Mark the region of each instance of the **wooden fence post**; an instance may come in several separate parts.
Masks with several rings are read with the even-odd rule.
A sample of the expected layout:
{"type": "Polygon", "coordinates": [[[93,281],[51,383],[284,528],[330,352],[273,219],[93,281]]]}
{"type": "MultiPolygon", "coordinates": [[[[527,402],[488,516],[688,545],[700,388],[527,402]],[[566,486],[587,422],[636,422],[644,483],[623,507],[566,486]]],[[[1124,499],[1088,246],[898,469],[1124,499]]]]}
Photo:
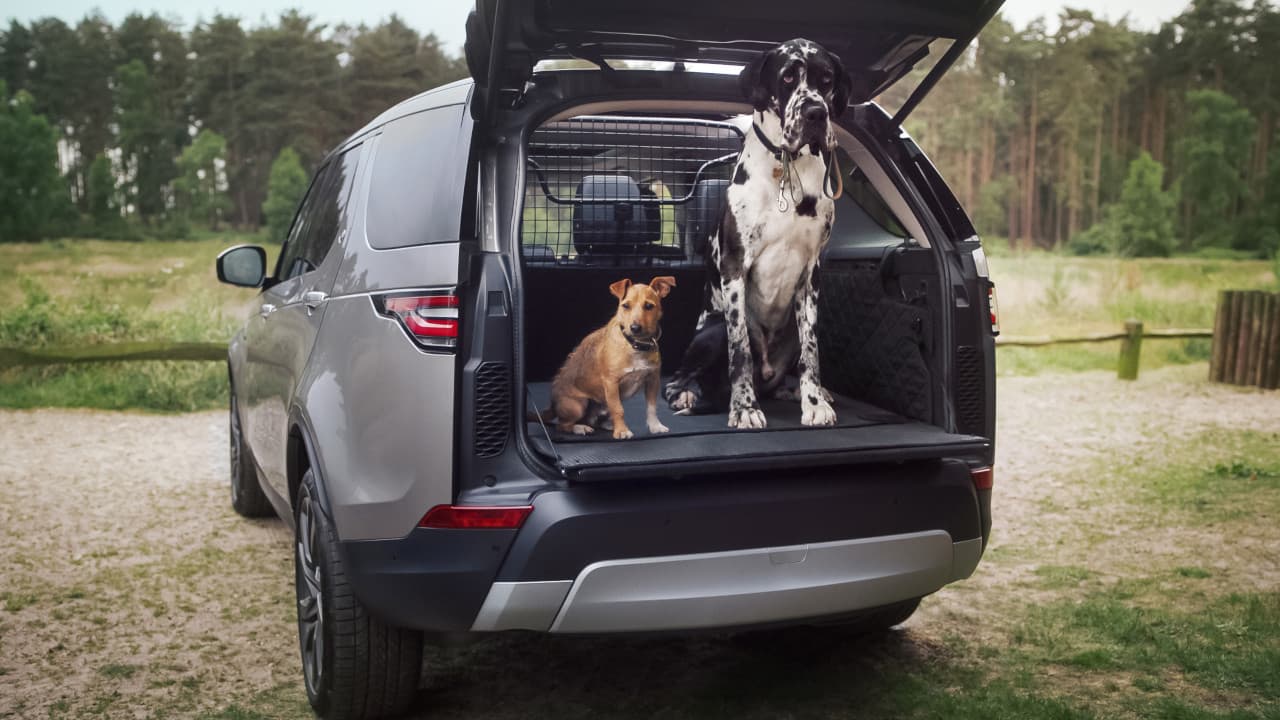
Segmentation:
{"type": "Polygon", "coordinates": [[[1213,381],[1272,389],[1280,387],[1280,293],[1260,291],[1227,291],[1220,293],[1213,332],[1213,347],[1211,355],[1210,377],[1213,381]]]}
{"type": "Polygon", "coordinates": [[[1227,355],[1225,338],[1227,334],[1221,331],[1228,325],[1228,318],[1230,313],[1231,295],[1229,291],[1221,290],[1218,294],[1214,325],[1215,331],[1212,339],[1209,380],[1221,382],[1223,378],[1227,355]]]}
{"type": "Polygon", "coordinates": [[[1266,389],[1275,389],[1280,388],[1280,293],[1274,293],[1271,297],[1271,303],[1268,322],[1270,328],[1269,335],[1269,349],[1263,363],[1261,386],[1266,389]]]}
{"type": "Polygon", "coordinates": [[[1122,341],[1120,353],[1118,372],[1118,378],[1124,380],[1137,380],[1138,374],[1141,346],[1143,334],[1143,323],[1135,319],[1126,320],[1124,327],[1126,336],[1122,341]]]}

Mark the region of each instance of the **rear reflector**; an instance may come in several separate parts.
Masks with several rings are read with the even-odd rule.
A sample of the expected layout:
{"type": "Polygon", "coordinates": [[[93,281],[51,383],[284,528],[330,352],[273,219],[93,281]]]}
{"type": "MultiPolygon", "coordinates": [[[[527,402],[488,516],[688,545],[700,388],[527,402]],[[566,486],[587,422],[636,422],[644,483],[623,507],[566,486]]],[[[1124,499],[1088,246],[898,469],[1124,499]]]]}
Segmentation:
{"type": "Polygon", "coordinates": [[[397,295],[375,295],[373,299],[376,307],[380,313],[397,319],[408,333],[420,346],[436,349],[449,349],[456,346],[459,330],[458,310],[459,298],[451,292],[439,292],[431,293],[421,292],[397,295]]]}
{"type": "Polygon", "coordinates": [[[994,284],[988,284],[988,307],[992,335],[999,335],[1000,331],[999,315],[997,297],[994,284]]]}
{"type": "Polygon", "coordinates": [[[532,506],[520,506],[498,507],[439,505],[430,509],[419,522],[418,526],[426,528],[463,529],[518,529],[532,511],[532,506]]]}
{"type": "Polygon", "coordinates": [[[980,490],[991,490],[993,487],[993,469],[990,467],[979,468],[971,469],[971,476],[975,489],[980,490]]]}

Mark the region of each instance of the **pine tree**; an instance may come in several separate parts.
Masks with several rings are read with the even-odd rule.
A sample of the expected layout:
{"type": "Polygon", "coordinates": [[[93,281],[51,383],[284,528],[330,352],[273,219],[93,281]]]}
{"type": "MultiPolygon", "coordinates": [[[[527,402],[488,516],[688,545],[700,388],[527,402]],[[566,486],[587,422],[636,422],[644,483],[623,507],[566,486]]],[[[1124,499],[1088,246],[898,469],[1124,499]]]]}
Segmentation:
{"type": "Polygon", "coordinates": [[[286,147],[277,156],[271,166],[266,200],[263,207],[263,211],[268,231],[269,240],[276,242],[284,241],[299,204],[308,187],[308,176],[301,163],[297,153],[290,147],[286,147]]]}
{"type": "Polygon", "coordinates": [[[1166,256],[1172,254],[1177,244],[1173,221],[1176,201],[1173,194],[1162,189],[1164,168],[1144,151],[1130,165],[1119,202],[1108,209],[1105,225],[1116,253],[1123,256],[1166,256]]]}
{"type": "Polygon", "coordinates": [[[0,243],[36,240],[47,236],[54,220],[67,201],[66,192],[57,171],[57,134],[44,117],[34,112],[35,102],[29,93],[20,90],[12,99],[4,81],[0,79],[0,243]]]}
{"type": "Polygon", "coordinates": [[[177,162],[179,175],[174,184],[175,200],[179,210],[188,217],[207,223],[211,230],[217,230],[220,219],[231,208],[223,179],[223,169],[226,164],[226,141],[221,135],[209,130],[202,130],[188,147],[184,149],[177,162]]]}

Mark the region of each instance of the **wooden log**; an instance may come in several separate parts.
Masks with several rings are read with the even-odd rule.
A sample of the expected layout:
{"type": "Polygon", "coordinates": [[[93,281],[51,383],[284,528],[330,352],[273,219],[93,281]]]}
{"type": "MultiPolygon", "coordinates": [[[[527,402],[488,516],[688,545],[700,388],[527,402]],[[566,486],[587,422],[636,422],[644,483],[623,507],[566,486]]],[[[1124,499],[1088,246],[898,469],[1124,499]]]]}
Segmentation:
{"type": "Polygon", "coordinates": [[[1260,291],[1254,293],[1254,311],[1250,319],[1250,345],[1246,370],[1243,384],[1251,386],[1259,385],[1258,371],[1264,348],[1265,338],[1264,338],[1266,307],[1269,294],[1260,291]]]}
{"type": "Polygon", "coordinates": [[[1209,380],[1216,382],[1222,381],[1226,352],[1226,328],[1230,305],[1230,291],[1223,290],[1218,293],[1218,297],[1213,332],[1209,380]]]}
{"type": "Polygon", "coordinates": [[[1124,380],[1136,380],[1138,376],[1141,346],[1143,334],[1143,323],[1135,319],[1130,319],[1125,322],[1125,336],[1121,344],[1118,372],[1118,378],[1124,380]]]}
{"type": "Polygon", "coordinates": [[[1241,310],[1237,327],[1236,350],[1236,358],[1230,382],[1237,385],[1245,384],[1249,359],[1250,344],[1252,340],[1251,333],[1256,294],[1252,292],[1242,292],[1241,297],[1241,310]]]}
{"type": "Polygon", "coordinates": [[[1273,293],[1264,293],[1262,297],[1262,310],[1258,314],[1257,358],[1253,364],[1253,369],[1250,384],[1259,387],[1264,387],[1269,374],[1271,358],[1271,352],[1274,342],[1271,319],[1277,296],[1273,293]]]}
{"type": "Polygon", "coordinates": [[[1238,335],[1239,320],[1243,293],[1239,291],[1227,291],[1228,305],[1227,319],[1223,330],[1224,356],[1221,382],[1228,383],[1233,382],[1238,335]]]}
{"type": "Polygon", "coordinates": [[[1261,386],[1267,389],[1275,389],[1280,388],[1280,293],[1274,293],[1269,320],[1270,328],[1270,345],[1269,349],[1267,367],[1264,373],[1264,380],[1261,386]]]}

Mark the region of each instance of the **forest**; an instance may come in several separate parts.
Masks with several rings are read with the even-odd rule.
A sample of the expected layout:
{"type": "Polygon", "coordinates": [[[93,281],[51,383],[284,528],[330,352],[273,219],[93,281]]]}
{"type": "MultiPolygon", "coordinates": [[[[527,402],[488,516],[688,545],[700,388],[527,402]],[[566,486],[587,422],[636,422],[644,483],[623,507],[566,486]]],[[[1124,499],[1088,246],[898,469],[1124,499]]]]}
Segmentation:
{"type": "MultiPolygon", "coordinates": [[[[465,64],[432,34],[421,34],[394,16],[376,26],[325,26],[293,10],[271,23],[254,26],[221,14],[186,29],[158,15],[133,14],[114,25],[95,13],[72,25],[55,18],[9,23],[0,41],[0,242],[75,235],[114,238],[183,237],[196,228],[264,229],[278,238],[312,170],[327,149],[399,99],[466,75],[465,64]]],[[[1149,256],[1189,253],[1269,257],[1280,247],[1280,152],[1272,152],[1280,104],[1280,10],[1265,0],[1193,0],[1180,14],[1151,32],[1068,7],[1051,23],[1042,18],[1020,27],[997,15],[905,125],[938,166],[985,238],[1006,238],[1013,247],[1149,256]]],[[[892,109],[914,84],[910,76],[879,100],[892,109]]]]}

